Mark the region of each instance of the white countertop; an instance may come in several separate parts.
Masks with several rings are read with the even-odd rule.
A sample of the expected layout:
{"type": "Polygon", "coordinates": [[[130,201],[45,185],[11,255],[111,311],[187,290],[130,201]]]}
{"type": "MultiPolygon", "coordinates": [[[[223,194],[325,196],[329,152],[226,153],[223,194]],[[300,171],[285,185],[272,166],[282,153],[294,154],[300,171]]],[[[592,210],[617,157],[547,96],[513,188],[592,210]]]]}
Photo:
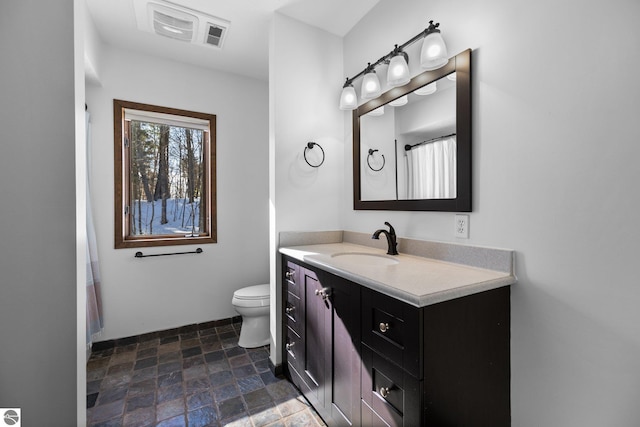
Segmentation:
{"type": "Polygon", "coordinates": [[[288,246],[278,248],[281,253],[387,295],[391,296],[417,307],[421,307],[472,294],[513,284],[517,281],[513,273],[475,267],[418,256],[402,254],[395,256],[386,255],[385,250],[349,243],[337,243],[315,244],[299,246],[288,246]],[[340,253],[358,253],[370,254],[399,261],[389,266],[392,261],[381,260],[377,262],[375,257],[362,256],[360,260],[349,256],[331,256],[340,253]]]}

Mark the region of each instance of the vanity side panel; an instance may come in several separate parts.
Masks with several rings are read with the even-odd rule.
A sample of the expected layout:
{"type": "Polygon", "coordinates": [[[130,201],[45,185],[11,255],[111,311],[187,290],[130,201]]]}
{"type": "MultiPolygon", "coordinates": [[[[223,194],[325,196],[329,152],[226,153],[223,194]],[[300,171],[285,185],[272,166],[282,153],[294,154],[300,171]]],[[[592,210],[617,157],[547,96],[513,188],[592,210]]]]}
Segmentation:
{"type": "Polygon", "coordinates": [[[497,427],[510,425],[510,286],[424,307],[424,396],[426,425],[449,426],[489,426],[497,427]]]}

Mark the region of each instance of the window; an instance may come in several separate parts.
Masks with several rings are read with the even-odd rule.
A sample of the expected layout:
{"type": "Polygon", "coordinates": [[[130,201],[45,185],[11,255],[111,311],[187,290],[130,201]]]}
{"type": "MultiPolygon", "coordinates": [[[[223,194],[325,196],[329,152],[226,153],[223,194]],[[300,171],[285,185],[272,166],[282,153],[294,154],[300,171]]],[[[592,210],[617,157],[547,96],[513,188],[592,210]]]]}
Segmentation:
{"type": "Polygon", "coordinates": [[[207,114],[118,100],[114,100],[115,206],[115,249],[123,248],[210,243],[216,243],[216,197],[215,152],[216,116],[207,114]]]}

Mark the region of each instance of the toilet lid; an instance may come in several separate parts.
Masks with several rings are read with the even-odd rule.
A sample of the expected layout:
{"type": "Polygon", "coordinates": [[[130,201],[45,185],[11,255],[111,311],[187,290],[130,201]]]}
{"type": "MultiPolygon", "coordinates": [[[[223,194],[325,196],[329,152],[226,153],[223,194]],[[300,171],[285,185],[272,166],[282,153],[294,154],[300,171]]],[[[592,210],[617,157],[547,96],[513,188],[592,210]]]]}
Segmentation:
{"type": "Polygon", "coordinates": [[[246,300],[250,300],[263,299],[269,298],[270,293],[269,284],[263,284],[261,285],[256,285],[242,288],[234,292],[234,298],[246,300]]]}

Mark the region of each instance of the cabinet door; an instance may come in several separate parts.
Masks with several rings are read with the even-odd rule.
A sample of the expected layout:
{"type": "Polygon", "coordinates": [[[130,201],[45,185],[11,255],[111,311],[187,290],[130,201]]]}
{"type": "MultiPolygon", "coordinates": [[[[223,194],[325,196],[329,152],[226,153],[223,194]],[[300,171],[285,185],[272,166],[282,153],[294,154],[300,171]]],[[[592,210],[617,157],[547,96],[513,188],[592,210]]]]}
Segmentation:
{"type": "Polygon", "coordinates": [[[360,381],[361,363],[359,350],[360,336],[360,327],[359,304],[360,287],[344,279],[334,276],[330,276],[331,294],[330,298],[332,323],[332,327],[329,331],[332,349],[331,370],[331,415],[336,425],[343,426],[356,426],[361,425],[360,410],[360,381]]]}
{"type": "Polygon", "coordinates": [[[327,391],[327,362],[331,360],[331,342],[326,331],[331,330],[331,311],[330,300],[323,297],[324,288],[314,272],[304,268],[300,268],[301,276],[304,285],[305,299],[305,307],[304,344],[305,350],[304,371],[300,373],[309,388],[306,396],[314,406],[325,407],[325,395],[327,391]]]}

